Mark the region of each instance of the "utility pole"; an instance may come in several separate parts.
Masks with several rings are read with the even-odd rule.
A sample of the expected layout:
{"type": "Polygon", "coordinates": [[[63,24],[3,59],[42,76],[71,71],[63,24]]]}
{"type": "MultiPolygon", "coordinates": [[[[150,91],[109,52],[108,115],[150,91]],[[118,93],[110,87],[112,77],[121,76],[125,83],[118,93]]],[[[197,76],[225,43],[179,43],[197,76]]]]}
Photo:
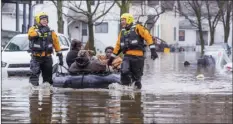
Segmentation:
{"type": "Polygon", "coordinates": [[[23,7],[23,22],[22,29],[22,33],[26,33],[27,29],[26,26],[27,28],[26,23],[26,4],[24,2],[23,7]]]}
{"type": "Polygon", "coordinates": [[[32,0],[30,0],[29,5],[29,13],[28,26],[28,30],[32,25],[32,0]]]}
{"type": "Polygon", "coordinates": [[[19,31],[19,1],[16,1],[16,31],[19,31]]]}

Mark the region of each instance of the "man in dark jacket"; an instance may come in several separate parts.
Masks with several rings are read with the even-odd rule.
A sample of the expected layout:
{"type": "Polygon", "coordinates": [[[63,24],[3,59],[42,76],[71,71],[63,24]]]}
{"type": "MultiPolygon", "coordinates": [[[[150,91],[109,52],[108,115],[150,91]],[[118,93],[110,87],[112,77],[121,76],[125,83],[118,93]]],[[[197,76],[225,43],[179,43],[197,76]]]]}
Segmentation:
{"type": "Polygon", "coordinates": [[[73,62],[74,62],[76,57],[77,57],[79,51],[81,50],[82,46],[82,42],[76,39],[72,40],[71,46],[71,50],[69,51],[67,55],[66,60],[68,67],[70,67],[73,62]]]}

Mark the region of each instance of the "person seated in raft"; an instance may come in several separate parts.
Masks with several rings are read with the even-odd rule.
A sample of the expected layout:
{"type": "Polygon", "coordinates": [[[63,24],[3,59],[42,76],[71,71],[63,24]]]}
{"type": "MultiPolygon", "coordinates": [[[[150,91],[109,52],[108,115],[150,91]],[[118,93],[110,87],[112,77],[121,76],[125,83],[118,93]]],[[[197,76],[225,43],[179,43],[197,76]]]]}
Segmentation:
{"type": "MultiPolygon", "coordinates": [[[[98,55],[97,57],[102,63],[107,65],[108,60],[109,60],[114,49],[112,46],[109,46],[105,48],[105,55],[98,55]]],[[[107,66],[108,69],[112,72],[118,72],[120,71],[120,67],[122,62],[122,58],[117,56],[113,61],[110,66],[107,66]]]]}
{"type": "Polygon", "coordinates": [[[105,72],[106,70],[106,65],[101,63],[98,59],[92,59],[93,53],[93,51],[87,50],[80,50],[76,58],[75,57],[75,62],[72,63],[69,69],[70,74],[76,74],[80,72],[95,73],[101,72],[105,72]]]}
{"type": "Polygon", "coordinates": [[[76,57],[77,57],[78,52],[82,49],[82,42],[76,39],[73,39],[71,43],[71,47],[69,52],[68,53],[66,58],[66,62],[68,66],[69,68],[73,62],[74,62],[76,57]]]}

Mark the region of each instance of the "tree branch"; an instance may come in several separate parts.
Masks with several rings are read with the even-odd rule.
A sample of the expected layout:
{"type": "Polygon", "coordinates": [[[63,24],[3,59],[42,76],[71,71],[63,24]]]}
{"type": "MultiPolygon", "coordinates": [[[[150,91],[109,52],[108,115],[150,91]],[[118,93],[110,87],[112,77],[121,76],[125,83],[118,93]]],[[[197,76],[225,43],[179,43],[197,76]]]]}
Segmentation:
{"type": "Polygon", "coordinates": [[[100,4],[100,0],[98,0],[97,6],[95,8],[91,15],[92,16],[95,14],[100,4]]]}
{"type": "Polygon", "coordinates": [[[113,4],[104,12],[103,10],[103,13],[94,19],[93,18],[93,22],[94,22],[108,13],[115,4],[115,2],[113,2],[113,4]]]}
{"type": "Polygon", "coordinates": [[[118,0],[114,0],[120,9],[122,6],[118,0]]]}
{"type": "MultiPolygon", "coordinates": [[[[81,0],[79,6],[78,6],[76,2],[78,1],[74,1],[75,4],[73,4],[75,8],[86,14],[87,14],[87,11],[83,10],[81,7],[83,1],[81,0]]],[[[70,2],[70,1],[69,0],[69,2],[70,2]]]]}

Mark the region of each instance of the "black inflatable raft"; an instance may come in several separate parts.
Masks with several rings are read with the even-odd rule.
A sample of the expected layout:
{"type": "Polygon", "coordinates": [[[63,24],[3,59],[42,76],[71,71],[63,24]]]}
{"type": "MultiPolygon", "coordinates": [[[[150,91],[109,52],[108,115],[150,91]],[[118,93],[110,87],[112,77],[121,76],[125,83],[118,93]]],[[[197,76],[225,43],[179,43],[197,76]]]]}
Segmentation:
{"type": "Polygon", "coordinates": [[[78,75],[71,75],[68,73],[66,73],[58,72],[58,68],[55,68],[53,71],[53,79],[52,77],[53,83],[53,87],[70,88],[80,89],[83,88],[108,88],[108,85],[114,83],[120,83],[120,75],[118,74],[110,73],[110,72],[94,74],[82,73],[76,74],[78,75]]]}

